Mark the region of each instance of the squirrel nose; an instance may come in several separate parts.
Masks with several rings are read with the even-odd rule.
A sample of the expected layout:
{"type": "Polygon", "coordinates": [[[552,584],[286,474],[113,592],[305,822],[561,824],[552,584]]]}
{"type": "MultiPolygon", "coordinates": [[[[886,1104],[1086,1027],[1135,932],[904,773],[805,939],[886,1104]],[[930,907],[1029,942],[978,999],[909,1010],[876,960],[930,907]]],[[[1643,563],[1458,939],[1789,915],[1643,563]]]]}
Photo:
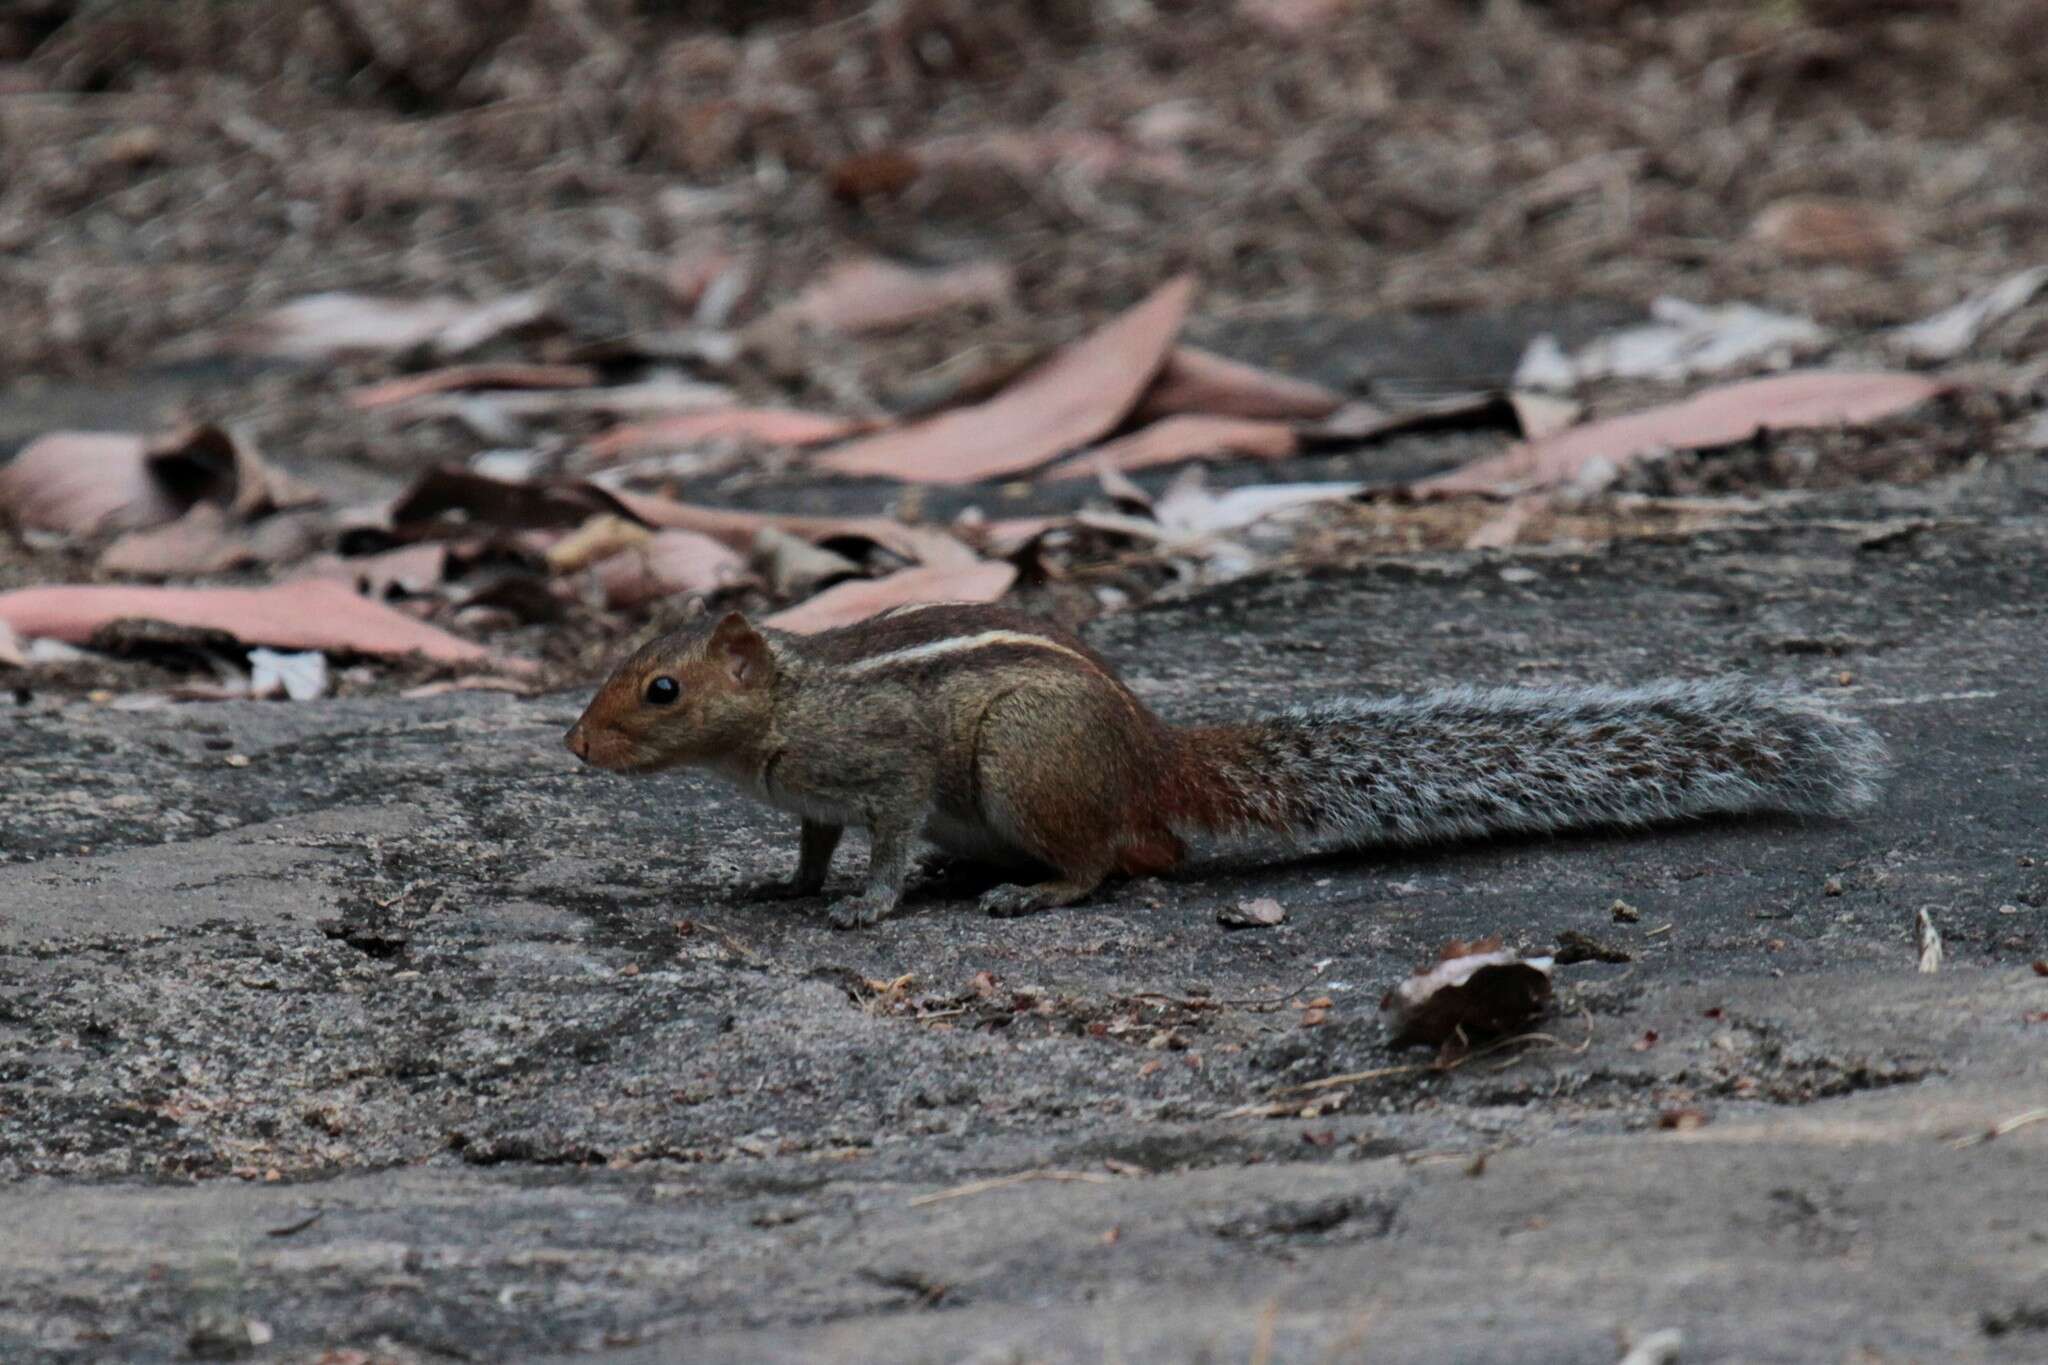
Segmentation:
{"type": "Polygon", "coordinates": [[[587,762],[589,758],[589,744],[580,721],[568,731],[565,737],[566,747],[579,758],[587,762]]]}

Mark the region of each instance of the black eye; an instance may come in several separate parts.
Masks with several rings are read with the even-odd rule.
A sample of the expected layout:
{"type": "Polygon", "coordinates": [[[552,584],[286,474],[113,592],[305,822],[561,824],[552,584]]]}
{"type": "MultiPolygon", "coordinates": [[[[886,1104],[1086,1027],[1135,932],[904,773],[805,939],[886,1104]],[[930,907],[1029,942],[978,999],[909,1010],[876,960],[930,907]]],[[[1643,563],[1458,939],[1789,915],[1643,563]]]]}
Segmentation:
{"type": "Polygon", "coordinates": [[[664,675],[653,678],[646,686],[644,694],[645,701],[651,705],[664,706],[672,704],[679,699],[681,690],[677,681],[672,677],[664,675]]]}

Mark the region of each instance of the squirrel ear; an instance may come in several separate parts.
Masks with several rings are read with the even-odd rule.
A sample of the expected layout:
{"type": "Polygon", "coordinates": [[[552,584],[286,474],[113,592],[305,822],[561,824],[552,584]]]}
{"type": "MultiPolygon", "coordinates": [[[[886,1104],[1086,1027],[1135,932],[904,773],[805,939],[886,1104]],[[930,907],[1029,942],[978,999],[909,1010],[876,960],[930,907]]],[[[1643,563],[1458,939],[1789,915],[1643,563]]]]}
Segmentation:
{"type": "Polygon", "coordinates": [[[723,663],[736,683],[756,684],[772,673],[774,660],[767,642],[739,611],[732,611],[721,619],[711,634],[708,651],[711,656],[723,663]]]}

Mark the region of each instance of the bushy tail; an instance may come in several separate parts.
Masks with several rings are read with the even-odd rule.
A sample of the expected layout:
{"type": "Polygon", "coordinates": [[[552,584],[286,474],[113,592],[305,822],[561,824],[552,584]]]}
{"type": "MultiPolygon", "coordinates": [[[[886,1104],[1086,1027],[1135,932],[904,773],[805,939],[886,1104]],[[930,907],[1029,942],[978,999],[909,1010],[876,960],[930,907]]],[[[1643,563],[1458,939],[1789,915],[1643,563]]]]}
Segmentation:
{"type": "Polygon", "coordinates": [[[1177,730],[1176,761],[1162,778],[1161,801],[1179,832],[1365,844],[1418,842],[1504,833],[1636,825],[1713,815],[1782,812],[1845,815],[1874,805],[1887,762],[1883,743],[1865,723],[1830,713],[1816,700],[1732,677],[1708,682],[1663,682],[1632,688],[1574,687],[1455,688],[1411,698],[1355,700],[1297,708],[1259,723],[1177,730]]]}

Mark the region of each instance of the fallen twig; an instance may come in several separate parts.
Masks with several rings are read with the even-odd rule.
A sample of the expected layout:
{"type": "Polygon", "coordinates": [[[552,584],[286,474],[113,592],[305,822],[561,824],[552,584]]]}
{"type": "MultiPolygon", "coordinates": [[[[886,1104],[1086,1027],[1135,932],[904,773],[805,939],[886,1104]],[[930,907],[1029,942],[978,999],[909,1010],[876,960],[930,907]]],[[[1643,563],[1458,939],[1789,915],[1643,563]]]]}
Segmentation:
{"type": "Polygon", "coordinates": [[[1979,1133],[1967,1135],[1950,1143],[1951,1149],[1962,1149],[1996,1139],[2033,1124],[2048,1121],[2048,1107],[2037,1107],[2008,1118],[1979,1133]]]}
{"type": "Polygon", "coordinates": [[[909,1201],[910,1207],[920,1207],[956,1198],[972,1196],[1009,1186],[1036,1181],[1091,1183],[1111,1183],[1111,1177],[1090,1172],[1051,1170],[1032,1170],[968,1183],[917,1197],[909,1201]]]}

